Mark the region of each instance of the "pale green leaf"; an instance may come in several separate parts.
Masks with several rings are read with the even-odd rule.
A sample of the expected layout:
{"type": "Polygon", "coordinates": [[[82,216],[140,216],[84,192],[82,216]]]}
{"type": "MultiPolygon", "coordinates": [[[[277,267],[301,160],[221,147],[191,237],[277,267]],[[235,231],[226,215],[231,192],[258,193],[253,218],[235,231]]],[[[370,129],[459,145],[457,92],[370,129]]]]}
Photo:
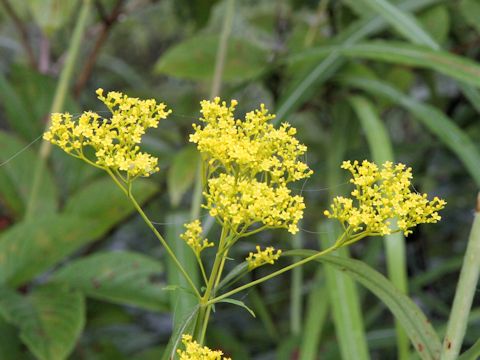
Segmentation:
{"type": "Polygon", "coordinates": [[[173,206],[178,206],[184,193],[190,188],[193,183],[197,169],[200,163],[200,156],[195,146],[187,146],[175,155],[173,159],[172,164],[168,172],[167,181],[170,199],[173,206]]]}

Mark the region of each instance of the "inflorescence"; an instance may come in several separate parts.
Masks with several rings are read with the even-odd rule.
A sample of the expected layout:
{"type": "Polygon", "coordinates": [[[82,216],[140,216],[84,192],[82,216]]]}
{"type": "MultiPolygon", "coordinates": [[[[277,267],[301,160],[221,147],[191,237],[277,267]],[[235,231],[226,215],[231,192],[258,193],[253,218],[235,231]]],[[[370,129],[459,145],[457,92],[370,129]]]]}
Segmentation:
{"type": "Polygon", "coordinates": [[[391,162],[385,162],[381,168],[365,159],[360,165],[358,161],[351,162],[347,161],[343,162],[342,168],[350,171],[352,175],[351,183],[355,185],[355,189],[351,192],[352,198],[339,196],[334,199],[330,210],[325,211],[326,217],[339,219],[345,230],[355,233],[361,233],[367,235],[383,235],[402,230],[405,236],[412,233],[412,228],[421,223],[437,223],[441,218],[438,212],[445,207],[446,202],[436,197],[429,202],[426,194],[421,194],[411,191],[412,169],[400,163],[395,165],[391,162]]]}
{"type": "Polygon", "coordinates": [[[306,153],[306,147],[295,138],[296,130],[285,122],[277,130],[269,121],[275,117],[262,104],[260,109],[247,113],[244,120],[235,119],[234,112],[237,102],[232,100],[229,107],[217,97],[212,101],[201,101],[202,125],[193,125],[195,132],[190,137],[190,141],[196,144],[206,165],[204,180],[206,184],[204,194],[207,202],[205,206],[216,219],[241,233],[245,231],[254,224],[262,224],[266,228],[285,228],[292,233],[298,232],[297,222],[302,218],[305,206],[302,196],[291,194],[291,190],[287,188],[288,183],[309,177],[313,173],[300,158],[306,153]]]}
{"type": "Polygon", "coordinates": [[[100,168],[126,172],[128,180],[141,176],[146,177],[159,170],[157,165],[158,159],[150,154],[140,151],[139,145],[147,129],[157,127],[160,120],[166,118],[171,111],[166,109],[166,105],[162,103],[158,104],[153,99],[143,100],[129,97],[119,92],[109,92],[105,97],[102,89],[97,89],[97,96],[105,104],[112,114],[111,118],[104,118],[95,112],[85,111],[76,122],[72,115],[67,113],[56,113],[52,114],[50,129],[44,135],[44,139],[58,146],[71,155],[82,159],[100,168]],[[91,147],[95,155],[94,159],[89,158],[87,148],[91,147]]]}
{"type": "Polygon", "coordinates": [[[209,347],[202,346],[193,340],[192,336],[185,333],[182,337],[182,342],[186,350],[176,350],[179,356],[179,360],[230,360],[232,359],[222,356],[224,352],[217,350],[215,351],[208,348],[209,347]]]}

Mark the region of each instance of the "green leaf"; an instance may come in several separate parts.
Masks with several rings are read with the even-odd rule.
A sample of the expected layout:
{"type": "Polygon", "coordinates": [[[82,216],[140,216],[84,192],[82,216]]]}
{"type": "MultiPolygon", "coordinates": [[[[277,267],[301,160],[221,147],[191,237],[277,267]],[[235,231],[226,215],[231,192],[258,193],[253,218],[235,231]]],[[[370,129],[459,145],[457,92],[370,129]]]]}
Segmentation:
{"type": "Polygon", "coordinates": [[[167,295],[164,289],[164,269],[161,263],[144,255],[131,252],[113,252],[109,253],[98,253],[72,262],[56,272],[51,281],[65,283],[71,288],[77,289],[91,297],[116,303],[133,305],[156,311],[165,311],[169,308],[167,295]]]}
{"type": "Polygon", "coordinates": [[[195,146],[187,146],[174,156],[171,167],[168,172],[167,179],[168,188],[171,202],[174,207],[178,206],[183,196],[193,183],[197,169],[200,163],[200,156],[195,146]]]}
{"type": "Polygon", "coordinates": [[[467,135],[449,118],[441,111],[434,107],[420,102],[402,93],[393,87],[383,82],[375,80],[356,77],[343,77],[342,80],[349,85],[388,99],[409,110],[417,120],[427,127],[429,131],[435,135],[454,153],[458,156],[478,185],[480,185],[480,168],[478,165],[478,159],[480,159],[480,153],[477,147],[467,135]]]}
{"type": "Polygon", "coordinates": [[[74,347],[81,334],[85,320],[85,308],[84,299],[80,292],[69,290],[64,287],[50,285],[37,288],[26,296],[22,296],[7,288],[0,288],[0,313],[6,320],[19,328],[22,341],[26,344],[31,352],[40,360],[59,360],[66,359],[74,347]]]}
{"type": "MultiPolygon", "coordinates": [[[[39,162],[38,158],[32,149],[28,148],[28,144],[24,143],[11,134],[0,131],[0,197],[11,210],[15,216],[20,217],[23,215],[29,197],[33,179],[34,166],[31,165],[39,162]]],[[[42,168],[43,174],[40,186],[42,190],[39,196],[38,206],[34,211],[41,216],[55,212],[57,207],[57,191],[53,180],[47,168],[44,165],[42,168]]]]}
{"type": "Polygon", "coordinates": [[[38,25],[42,28],[45,33],[50,34],[68,22],[73,11],[76,7],[78,1],[70,0],[72,1],[56,0],[29,0],[30,10],[38,25]]]}
{"type": "MultiPolygon", "coordinates": [[[[337,51],[331,53],[324,59],[310,68],[295,79],[281,98],[276,112],[277,116],[275,120],[279,124],[289,114],[294,111],[305,101],[315,88],[330,78],[344,63],[341,54],[337,51]]],[[[373,34],[386,28],[387,24],[380,16],[372,16],[355,23],[336,37],[333,41],[344,46],[350,46],[373,34]]],[[[437,3],[441,0],[408,0],[397,5],[401,10],[415,12],[437,3]]]]}
{"type": "Polygon", "coordinates": [[[480,0],[461,0],[459,5],[460,11],[463,16],[466,20],[468,24],[476,28],[477,31],[480,31],[480,24],[478,20],[480,17],[480,0]]]}
{"type": "MultiPolygon", "coordinates": [[[[70,197],[67,202],[64,209],[64,214],[77,215],[83,218],[97,220],[106,230],[114,225],[134,210],[133,206],[125,195],[115,184],[109,177],[104,177],[94,181],[81,189],[70,197]]],[[[149,199],[158,190],[156,185],[150,180],[142,179],[136,179],[133,185],[133,192],[138,202],[142,203],[149,199]]]]}
{"type": "Polygon", "coordinates": [[[255,318],[256,316],[252,309],[251,309],[243,302],[235,299],[227,298],[219,301],[219,303],[229,303],[243,308],[246,310],[255,318]]]}
{"type": "MultiPolygon", "coordinates": [[[[155,72],[159,74],[163,74],[175,77],[192,80],[209,80],[213,79],[215,61],[217,49],[219,42],[219,36],[215,35],[205,35],[201,34],[184,41],[170,49],[159,59],[155,66],[155,72]]],[[[229,40],[227,52],[233,56],[226,56],[225,65],[223,75],[223,81],[232,82],[244,81],[255,77],[262,73],[266,65],[267,55],[264,50],[243,39],[231,37],[229,40]]]]}
{"type": "MultiPolygon", "coordinates": [[[[46,270],[65,257],[76,251],[83,246],[99,238],[134,210],[125,195],[113,185],[109,179],[105,178],[96,181],[72,196],[66,206],[65,212],[61,214],[54,214],[19,222],[0,235],[0,283],[5,282],[14,285],[19,285],[30,280],[41,272],[46,270]]],[[[155,190],[155,186],[148,180],[137,180],[135,188],[139,193],[137,199],[138,203],[143,203],[155,190]]]]}
{"type": "MultiPolygon", "coordinates": [[[[14,326],[9,324],[0,316],[0,359],[11,359],[19,360],[27,358],[22,353],[22,345],[19,337],[18,330],[14,326]]],[[[0,315],[2,312],[0,309],[0,315]]]]}
{"type": "MultiPolygon", "coordinates": [[[[317,259],[317,261],[333,266],[342,273],[351,277],[363,285],[381,300],[388,308],[403,327],[421,358],[425,360],[431,360],[438,359],[441,351],[441,344],[437,334],[426,317],[416,304],[407,296],[400,291],[387,279],[381,274],[361,261],[332,255],[326,255],[317,259]]],[[[313,255],[317,251],[309,250],[295,250],[284,253],[285,256],[301,256],[305,257],[313,255]]]]}
{"type": "Polygon", "coordinates": [[[467,58],[459,56],[443,51],[437,51],[426,49],[426,48],[401,42],[384,41],[364,42],[366,43],[352,45],[348,47],[338,46],[326,46],[307,51],[300,55],[293,57],[291,61],[302,60],[311,56],[321,58],[330,56],[329,54],[338,52],[345,56],[353,58],[361,58],[419,67],[437,71],[443,74],[465,83],[480,87],[480,66],[475,62],[467,58]]]}
{"type": "Polygon", "coordinates": [[[466,351],[459,356],[458,360],[478,360],[479,357],[480,359],[480,339],[478,339],[471,348],[466,351]]]}
{"type": "Polygon", "coordinates": [[[432,49],[440,49],[439,45],[433,40],[431,36],[422,29],[420,24],[416,20],[414,16],[397,8],[394,4],[386,0],[359,0],[380,15],[400,33],[415,44],[427,46],[432,49]]]}

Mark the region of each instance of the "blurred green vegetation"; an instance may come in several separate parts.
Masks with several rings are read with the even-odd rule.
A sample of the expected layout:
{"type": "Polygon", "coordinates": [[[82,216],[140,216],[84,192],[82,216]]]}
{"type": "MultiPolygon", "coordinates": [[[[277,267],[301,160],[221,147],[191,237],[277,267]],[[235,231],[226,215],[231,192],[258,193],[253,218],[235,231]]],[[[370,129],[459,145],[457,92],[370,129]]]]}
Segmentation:
{"type": "MultiPolygon", "coordinates": [[[[472,220],[480,178],[480,1],[402,0],[237,0],[221,80],[221,98],[238,100],[240,115],[264,103],[282,121],[287,121],[298,129],[298,137],[309,147],[307,162],[316,174],[293,190],[305,196],[307,207],[299,236],[294,239],[284,231],[272,231],[245,242],[230,256],[241,261],[255,245],[276,243],[280,249],[317,248],[336,230],[324,224],[323,212],[332,196],[350,191],[339,165],[343,159],[394,159],[413,167],[415,189],[448,200],[440,224],[420,226],[409,238],[367,239],[352,247],[347,255],[362,260],[387,275],[420,306],[441,335],[448,318],[472,220]]],[[[46,124],[83,0],[0,0],[0,359],[159,359],[173,329],[172,318],[184,315],[175,288],[167,286],[179,281],[169,268],[164,251],[120,191],[102,173],[54,149],[45,161],[39,157],[40,137],[46,124]],[[42,172],[34,213],[26,217],[36,170],[42,172]]],[[[116,90],[138,97],[154,97],[175,111],[147,136],[143,147],[160,159],[161,173],[135,184],[135,192],[159,230],[174,242],[192,208],[198,156],[187,140],[193,123],[199,118],[199,101],[210,96],[227,2],[211,0],[93,0],[63,110],[78,116],[83,110],[106,111],[95,98],[95,89],[116,90]]],[[[310,264],[297,273],[287,273],[243,295],[242,300],[257,313],[257,319],[232,304],[217,304],[206,342],[213,348],[219,348],[235,359],[353,359],[345,353],[352,350],[358,359],[415,359],[395,328],[394,318],[380,300],[361,287],[325,270],[323,265],[310,264]],[[342,309],[352,311],[352,324],[340,316],[342,309]]],[[[468,349],[480,336],[480,299],[476,295],[463,350],[468,349]]],[[[218,229],[202,209],[201,217],[212,239],[218,237],[218,229]]],[[[255,270],[253,278],[272,271],[273,267],[255,270]]],[[[292,261],[286,257],[276,267],[292,261]]]]}

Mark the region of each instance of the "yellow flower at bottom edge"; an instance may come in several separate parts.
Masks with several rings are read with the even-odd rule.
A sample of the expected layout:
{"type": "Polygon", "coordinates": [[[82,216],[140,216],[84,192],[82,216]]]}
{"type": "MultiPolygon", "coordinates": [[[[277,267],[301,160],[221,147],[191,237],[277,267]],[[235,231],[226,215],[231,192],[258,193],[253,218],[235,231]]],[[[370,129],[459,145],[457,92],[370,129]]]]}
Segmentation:
{"type": "Polygon", "coordinates": [[[192,336],[185,333],[182,337],[182,342],[186,350],[177,350],[178,355],[180,360],[231,360],[231,358],[223,357],[223,352],[218,350],[212,350],[205,346],[202,346],[193,340],[192,336]]]}

